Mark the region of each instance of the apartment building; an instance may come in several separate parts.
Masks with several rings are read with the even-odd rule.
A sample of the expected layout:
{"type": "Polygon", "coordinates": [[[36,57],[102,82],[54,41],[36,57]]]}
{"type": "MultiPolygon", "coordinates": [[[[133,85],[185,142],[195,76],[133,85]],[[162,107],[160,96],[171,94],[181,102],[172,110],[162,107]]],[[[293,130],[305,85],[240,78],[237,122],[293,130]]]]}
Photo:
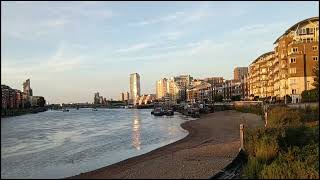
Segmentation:
{"type": "Polygon", "coordinates": [[[319,17],[313,17],[301,21],[292,26],[274,42],[274,51],[269,52],[262,55],[252,62],[249,68],[249,92],[251,96],[258,96],[264,98],[272,98],[276,100],[286,100],[285,96],[287,95],[291,96],[292,103],[296,103],[301,101],[301,93],[305,90],[309,90],[315,88],[312,86],[314,79],[313,69],[318,62],[319,54],[318,46],[319,44],[319,17]]]}
{"type": "Polygon", "coordinates": [[[253,61],[249,66],[249,74],[248,78],[249,82],[249,92],[250,96],[257,96],[260,98],[264,98],[273,96],[274,92],[274,77],[273,79],[274,74],[273,70],[274,66],[273,65],[275,57],[275,55],[274,51],[272,51],[263,54],[253,61]]]}
{"type": "Polygon", "coordinates": [[[156,82],[156,98],[159,99],[166,96],[168,92],[168,80],[165,78],[161,79],[156,82]]]}
{"type": "Polygon", "coordinates": [[[314,79],[313,69],[318,60],[319,52],[318,48],[319,42],[319,17],[313,17],[301,21],[297,23],[291,27],[282,35],[274,42],[275,48],[275,52],[279,62],[280,70],[279,97],[283,99],[284,95],[290,95],[293,103],[300,102],[301,98],[301,93],[305,90],[309,90],[315,87],[312,86],[314,79]]]}
{"type": "Polygon", "coordinates": [[[239,80],[241,79],[248,74],[248,67],[237,67],[235,68],[234,69],[234,80],[239,80]]]}
{"type": "Polygon", "coordinates": [[[211,84],[203,81],[199,81],[199,80],[197,81],[193,81],[192,84],[192,88],[191,86],[188,90],[187,88],[187,101],[192,102],[207,102],[211,100],[211,95],[212,91],[211,88],[211,84]]]}

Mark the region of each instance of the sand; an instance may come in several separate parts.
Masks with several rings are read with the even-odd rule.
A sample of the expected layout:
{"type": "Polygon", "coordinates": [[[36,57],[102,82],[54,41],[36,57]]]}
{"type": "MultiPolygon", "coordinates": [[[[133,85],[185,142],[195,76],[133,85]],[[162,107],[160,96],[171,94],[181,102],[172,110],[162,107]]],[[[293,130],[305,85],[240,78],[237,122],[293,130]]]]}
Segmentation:
{"type": "Polygon", "coordinates": [[[142,179],[163,178],[189,178],[210,178],[230,163],[238,155],[240,144],[240,136],[239,129],[240,123],[245,124],[245,128],[262,127],[264,123],[259,115],[237,112],[233,110],[227,111],[221,111],[209,114],[204,114],[197,120],[185,122],[180,126],[189,131],[189,135],[178,141],[154,150],[148,153],[138,156],[92,171],[73,176],[68,178],[87,179],[110,179],[119,178],[123,179],[128,178],[142,179]]]}

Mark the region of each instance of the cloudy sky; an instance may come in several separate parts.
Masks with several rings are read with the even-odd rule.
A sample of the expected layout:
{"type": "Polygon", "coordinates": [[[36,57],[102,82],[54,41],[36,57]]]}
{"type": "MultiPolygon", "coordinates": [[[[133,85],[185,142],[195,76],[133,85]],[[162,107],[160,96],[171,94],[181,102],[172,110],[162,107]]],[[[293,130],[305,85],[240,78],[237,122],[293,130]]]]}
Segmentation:
{"type": "Polygon", "coordinates": [[[143,94],[155,93],[155,81],[161,78],[184,74],[189,74],[196,78],[219,76],[229,79],[233,77],[233,68],[237,66],[247,66],[261,54],[273,49],[273,42],[288,28],[297,22],[310,17],[318,16],[319,2],[84,2],[1,2],[1,84],[5,84],[17,89],[22,89],[22,82],[29,77],[35,95],[43,95],[50,103],[93,102],[94,92],[98,91],[103,97],[118,99],[120,92],[129,91],[129,74],[135,72],[139,73],[141,77],[141,89],[143,94]]]}

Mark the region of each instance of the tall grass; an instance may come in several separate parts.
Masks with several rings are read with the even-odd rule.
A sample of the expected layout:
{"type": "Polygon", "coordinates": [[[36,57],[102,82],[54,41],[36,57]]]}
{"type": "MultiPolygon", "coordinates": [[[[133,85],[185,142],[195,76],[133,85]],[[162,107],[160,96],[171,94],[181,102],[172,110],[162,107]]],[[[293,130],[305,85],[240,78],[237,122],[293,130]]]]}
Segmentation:
{"type": "Polygon", "coordinates": [[[243,177],[248,178],[285,179],[290,178],[292,179],[319,178],[319,126],[318,124],[306,126],[305,122],[310,121],[305,119],[306,114],[318,111],[317,110],[307,109],[303,110],[299,109],[290,109],[286,107],[275,107],[270,109],[268,117],[268,128],[249,129],[245,131],[244,138],[244,147],[248,157],[248,162],[243,171],[243,177]]]}
{"type": "Polygon", "coordinates": [[[263,112],[262,105],[258,104],[260,105],[247,105],[239,106],[235,106],[235,110],[240,111],[238,112],[249,113],[253,113],[259,115],[263,115],[263,112]]]}

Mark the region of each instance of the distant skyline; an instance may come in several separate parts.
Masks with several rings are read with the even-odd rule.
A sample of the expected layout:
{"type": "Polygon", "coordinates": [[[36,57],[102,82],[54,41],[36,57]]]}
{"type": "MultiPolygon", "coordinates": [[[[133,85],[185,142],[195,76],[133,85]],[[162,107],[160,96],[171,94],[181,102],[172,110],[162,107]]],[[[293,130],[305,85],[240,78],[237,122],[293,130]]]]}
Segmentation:
{"type": "Polygon", "coordinates": [[[106,98],[118,99],[121,92],[129,92],[130,73],[138,73],[140,77],[141,94],[155,93],[156,81],[160,79],[183,74],[189,74],[195,78],[202,78],[216,76],[233,79],[233,68],[247,66],[256,58],[266,52],[273,50],[273,42],[290,27],[301,20],[319,15],[319,5],[318,1],[298,2],[294,1],[274,2],[97,2],[93,1],[71,2],[1,2],[1,83],[22,91],[22,83],[30,77],[33,94],[43,96],[51,103],[92,102],[96,91],[106,98]]]}

